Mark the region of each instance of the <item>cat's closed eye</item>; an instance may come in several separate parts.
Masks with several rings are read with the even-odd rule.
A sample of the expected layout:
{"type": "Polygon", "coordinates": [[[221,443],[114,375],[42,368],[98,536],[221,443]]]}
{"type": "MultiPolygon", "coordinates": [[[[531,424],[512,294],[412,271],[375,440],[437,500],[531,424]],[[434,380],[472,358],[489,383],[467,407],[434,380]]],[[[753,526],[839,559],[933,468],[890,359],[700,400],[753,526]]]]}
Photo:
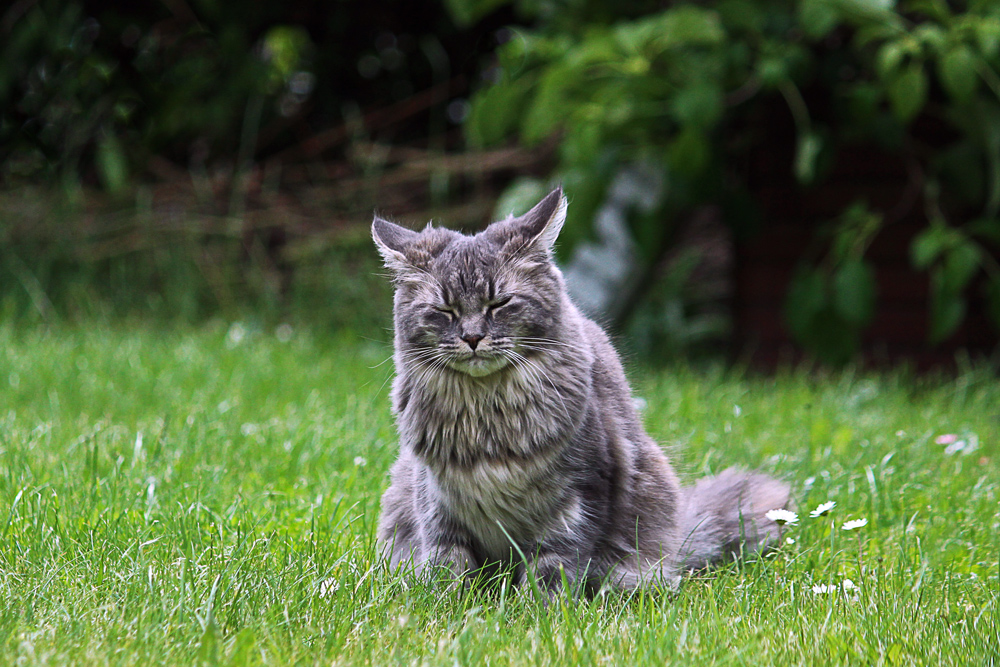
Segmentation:
{"type": "Polygon", "coordinates": [[[511,305],[512,295],[506,295],[495,300],[487,304],[486,311],[489,314],[493,314],[498,310],[507,306],[507,311],[512,311],[517,309],[517,303],[511,305]]]}
{"type": "Polygon", "coordinates": [[[421,319],[427,324],[442,327],[447,326],[457,318],[455,311],[449,308],[436,306],[429,306],[424,312],[421,319]]]}
{"type": "Polygon", "coordinates": [[[454,308],[447,305],[434,305],[432,307],[434,311],[447,315],[451,319],[455,318],[457,314],[454,308]]]}

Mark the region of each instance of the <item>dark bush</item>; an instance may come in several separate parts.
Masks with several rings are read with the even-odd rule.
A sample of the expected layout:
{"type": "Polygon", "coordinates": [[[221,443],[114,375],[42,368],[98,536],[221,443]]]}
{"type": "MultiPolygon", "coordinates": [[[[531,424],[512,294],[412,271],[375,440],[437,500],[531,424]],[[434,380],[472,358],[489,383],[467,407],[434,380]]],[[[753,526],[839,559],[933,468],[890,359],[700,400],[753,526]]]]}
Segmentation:
{"type": "MultiPolygon", "coordinates": [[[[533,28],[519,33],[499,50],[498,83],[475,96],[466,134],[474,145],[488,145],[514,137],[527,146],[551,136],[559,136],[559,163],[555,174],[574,200],[567,232],[568,250],[592,233],[592,221],[622,164],[640,164],[659,173],[660,195],[654,215],[632,215],[629,225],[643,264],[660,263],[678,223],[705,205],[720,205],[727,222],[739,233],[758,224],[744,166],[750,153],[770,150],[761,140],[778,104],[789,109],[797,135],[794,159],[788,166],[803,189],[823,182],[842,150],[857,143],[880,147],[910,163],[926,226],[912,245],[912,265],[931,274],[930,341],[945,340],[963,321],[970,285],[985,284],[995,324],[1000,328],[1000,267],[996,260],[1000,226],[1000,7],[991,0],[948,2],[937,0],[722,0],[658,3],[593,1],[568,3],[523,0],[514,4],[533,28]]],[[[801,268],[787,296],[788,326],[798,342],[829,361],[850,359],[874,313],[876,284],[866,250],[885,224],[887,212],[862,201],[848,202],[838,219],[826,221],[820,236],[824,250],[801,268]]],[[[471,22],[506,3],[500,1],[450,0],[456,16],[471,22]]]]}

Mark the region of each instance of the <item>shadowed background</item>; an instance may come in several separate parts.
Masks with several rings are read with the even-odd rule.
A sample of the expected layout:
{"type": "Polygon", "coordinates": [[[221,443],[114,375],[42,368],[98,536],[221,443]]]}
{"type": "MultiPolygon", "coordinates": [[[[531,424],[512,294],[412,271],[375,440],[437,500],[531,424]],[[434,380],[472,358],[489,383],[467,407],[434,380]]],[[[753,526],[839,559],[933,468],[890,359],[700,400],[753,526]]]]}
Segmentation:
{"type": "Polygon", "coordinates": [[[195,322],[216,318],[273,326],[287,322],[387,340],[389,295],[367,232],[373,210],[416,227],[432,219],[470,231],[512,212],[519,213],[559,182],[572,201],[559,256],[575,299],[644,359],[726,355],[766,366],[808,358],[828,363],[913,361],[924,367],[994,352],[1000,313],[1000,10],[985,0],[947,3],[881,0],[727,0],[700,2],[451,0],[445,3],[263,2],[248,7],[206,0],[165,0],[159,3],[17,0],[0,17],[0,315],[13,321],[157,320],[195,322]]]}

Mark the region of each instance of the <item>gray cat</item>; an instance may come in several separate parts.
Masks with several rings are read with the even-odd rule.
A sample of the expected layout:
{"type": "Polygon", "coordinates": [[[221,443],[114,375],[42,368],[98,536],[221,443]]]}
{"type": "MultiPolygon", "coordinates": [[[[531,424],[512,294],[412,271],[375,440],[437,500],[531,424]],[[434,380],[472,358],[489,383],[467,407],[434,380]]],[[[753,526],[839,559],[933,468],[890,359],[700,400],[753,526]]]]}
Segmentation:
{"type": "Polygon", "coordinates": [[[496,222],[474,237],[430,226],[417,233],[376,217],[372,229],[375,242],[394,278],[395,378],[391,395],[400,438],[400,453],[384,496],[378,537],[392,565],[459,578],[514,564],[519,582],[534,581],[551,595],[568,583],[574,590],[592,593],[602,585],[630,590],[641,585],[675,587],[682,573],[743,553],[759,552],[776,541],[780,528],[763,514],[787,504],[788,486],[761,474],[731,469],[682,489],[664,453],[643,430],[619,358],[604,332],[572,304],[551,250],[566,216],[567,199],[556,189],[524,216],[496,222]]]}

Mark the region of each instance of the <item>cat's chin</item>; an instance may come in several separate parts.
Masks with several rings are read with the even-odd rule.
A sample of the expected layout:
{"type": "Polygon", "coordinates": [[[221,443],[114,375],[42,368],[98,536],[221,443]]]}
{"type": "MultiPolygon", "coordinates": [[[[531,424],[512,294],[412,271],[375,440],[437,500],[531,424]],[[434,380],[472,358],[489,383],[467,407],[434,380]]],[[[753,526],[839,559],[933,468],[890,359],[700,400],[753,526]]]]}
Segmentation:
{"type": "Polygon", "coordinates": [[[458,372],[474,377],[484,377],[497,372],[507,366],[507,361],[501,357],[485,358],[487,357],[469,357],[469,358],[453,361],[449,364],[452,369],[458,372]]]}

